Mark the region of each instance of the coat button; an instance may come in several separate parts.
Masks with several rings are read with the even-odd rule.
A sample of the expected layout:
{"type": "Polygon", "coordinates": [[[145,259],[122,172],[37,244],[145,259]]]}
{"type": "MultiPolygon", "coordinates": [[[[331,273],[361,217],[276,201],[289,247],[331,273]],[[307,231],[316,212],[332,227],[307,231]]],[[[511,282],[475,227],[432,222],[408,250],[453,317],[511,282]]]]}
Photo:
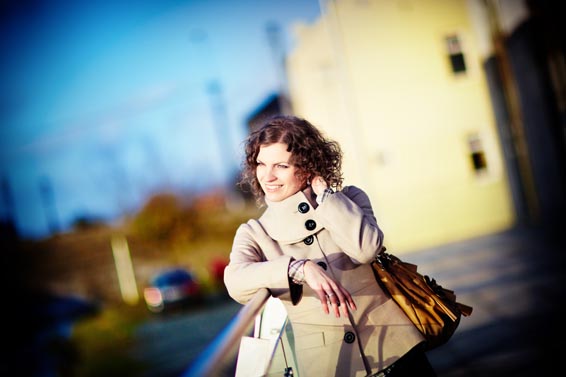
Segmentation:
{"type": "Polygon", "coordinates": [[[304,244],[309,245],[313,244],[314,238],[312,235],[307,237],[303,240],[304,244]]]}
{"type": "Polygon", "coordinates": [[[327,270],[327,264],[325,262],[321,261],[317,262],[317,264],[325,270],[327,270]]]}
{"type": "Polygon", "coordinates": [[[298,209],[300,213],[307,213],[309,211],[310,207],[307,202],[302,202],[298,205],[298,209]]]}
{"type": "Polygon", "coordinates": [[[353,332],[349,331],[345,333],[344,337],[344,341],[349,344],[353,343],[355,340],[355,334],[353,332]]]}
{"type": "Polygon", "coordinates": [[[306,229],[310,231],[315,229],[316,227],[316,222],[314,220],[310,219],[306,221],[305,224],[306,229]]]}

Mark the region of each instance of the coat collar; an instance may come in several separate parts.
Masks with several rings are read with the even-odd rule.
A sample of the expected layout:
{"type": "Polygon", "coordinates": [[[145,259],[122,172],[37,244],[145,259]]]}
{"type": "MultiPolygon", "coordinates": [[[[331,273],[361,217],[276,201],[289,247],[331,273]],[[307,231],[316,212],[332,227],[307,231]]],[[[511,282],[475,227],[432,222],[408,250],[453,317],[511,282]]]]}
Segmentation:
{"type": "Polygon", "coordinates": [[[278,202],[272,202],[266,199],[267,208],[258,220],[271,238],[280,243],[289,244],[303,241],[305,238],[318,232],[323,228],[317,218],[315,210],[316,201],[313,198],[313,194],[312,190],[309,186],[307,189],[298,192],[285,200],[278,202]]]}

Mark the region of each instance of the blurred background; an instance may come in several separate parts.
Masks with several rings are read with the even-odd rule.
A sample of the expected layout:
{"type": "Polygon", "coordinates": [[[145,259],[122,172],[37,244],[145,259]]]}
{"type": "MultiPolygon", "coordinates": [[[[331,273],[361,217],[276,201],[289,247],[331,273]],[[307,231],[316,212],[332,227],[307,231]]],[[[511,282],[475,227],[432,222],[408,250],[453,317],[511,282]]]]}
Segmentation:
{"type": "Polygon", "coordinates": [[[187,366],[241,308],[226,297],[222,276],[237,225],[260,213],[253,200],[237,186],[243,139],[264,117],[277,113],[292,113],[306,118],[343,146],[345,182],[367,189],[390,250],[403,254],[524,227],[535,227],[553,235],[565,231],[565,169],[566,45],[559,1],[497,0],[229,0],[101,1],[31,1],[1,2],[0,37],[0,204],[4,301],[9,319],[10,349],[2,368],[19,371],[21,375],[174,375],[187,366]],[[153,354],[136,340],[144,331],[165,349],[169,359],[153,354]]]}

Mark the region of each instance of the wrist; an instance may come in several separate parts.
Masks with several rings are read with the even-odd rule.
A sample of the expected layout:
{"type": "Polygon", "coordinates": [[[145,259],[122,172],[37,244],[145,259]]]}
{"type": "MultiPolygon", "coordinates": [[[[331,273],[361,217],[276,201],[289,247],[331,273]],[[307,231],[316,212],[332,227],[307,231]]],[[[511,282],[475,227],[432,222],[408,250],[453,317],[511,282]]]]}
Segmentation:
{"type": "Polygon", "coordinates": [[[299,285],[303,285],[305,282],[304,267],[305,263],[309,261],[309,259],[301,259],[299,260],[292,260],[289,265],[288,270],[288,275],[292,282],[299,285]]]}

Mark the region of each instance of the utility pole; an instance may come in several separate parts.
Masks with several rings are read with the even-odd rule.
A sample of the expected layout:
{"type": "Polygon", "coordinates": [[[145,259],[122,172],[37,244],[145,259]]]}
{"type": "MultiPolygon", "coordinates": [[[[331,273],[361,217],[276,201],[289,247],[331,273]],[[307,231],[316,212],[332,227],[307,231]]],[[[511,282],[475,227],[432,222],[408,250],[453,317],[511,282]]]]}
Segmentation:
{"type": "Polygon", "coordinates": [[[285,60],[285,50],[283,46],[281,35],[281,28],[276,22],[272,21],[266,25],[266,29],[268,40],[273,58],[278,82],[278,101],[281,114],[291,114],[292,110],[289,98],[288,84],[285,60]]]}
{"type": "Polygon", "coordinates": [[[213,124],[218,142],[218,146],[224,172],[227,177],[231,177],[233,173],[233,165],[234,157],[231,152],[232,148],[230,141],[227,112],[222,90],[221,85],[217,80],[211,80],[207,85],[207,92],[210,98],[211,108],[213,119],[213,124]]]}
{"type": "MultiPolygon", "coordinates": [[[[225,98],[220,81],[206,74],[206,92],[209,97],[213,122],[214,131],[216,138],[224,176],[225,202],[227,208],[236,210],[240,208],[243,200],[233,188],[232,185],[235,175],[238,170],[238,166],[234,166],[235,157],[233,150],[229,124],[229,120],[225,98]]],[[[208,34],[203,29],[196,29],[192,31],[190,39],[195,47],[199,47],[199,53],[194,55],[205,61],[206,67],[214,72],[218,69],[208,39],[208,34]]]]}
{"type": "Polygon", "coordinates": [[[232,147],[230,138],[229,125],[226,107],[221,86],[217,80],[211,80],[207,86],[207,91],[210,97],[213,121],[221,159],[221,165],[228,180],[228,184],[223,184],[226,188],[225,195],[225,204],[228,209],[233,210],[237,210],[241,209],[244,203],[242,198],[231,186],[237,170],[233,163],[235,158],[232,152],[232,147]]]}
{"type": "Polygon", "coordinates": [[[1,221],[0,237],[6,237],[11,239],[18,237],[17,231],[15,226],[14,215],[14,203],[11,189],[9,183],[8,179],[6,177],[2,177],[1,186],[0,188],[2,201],[5,209],[5,213],[1,221]]]}
{"type": "Polygon", "coordinates": [[[50,234],[55,234],[60,230],[53,189],[50,179],[47,177],[42,177],[39,182],[40,194],[45,213],[47,223],[50,234]]]}

